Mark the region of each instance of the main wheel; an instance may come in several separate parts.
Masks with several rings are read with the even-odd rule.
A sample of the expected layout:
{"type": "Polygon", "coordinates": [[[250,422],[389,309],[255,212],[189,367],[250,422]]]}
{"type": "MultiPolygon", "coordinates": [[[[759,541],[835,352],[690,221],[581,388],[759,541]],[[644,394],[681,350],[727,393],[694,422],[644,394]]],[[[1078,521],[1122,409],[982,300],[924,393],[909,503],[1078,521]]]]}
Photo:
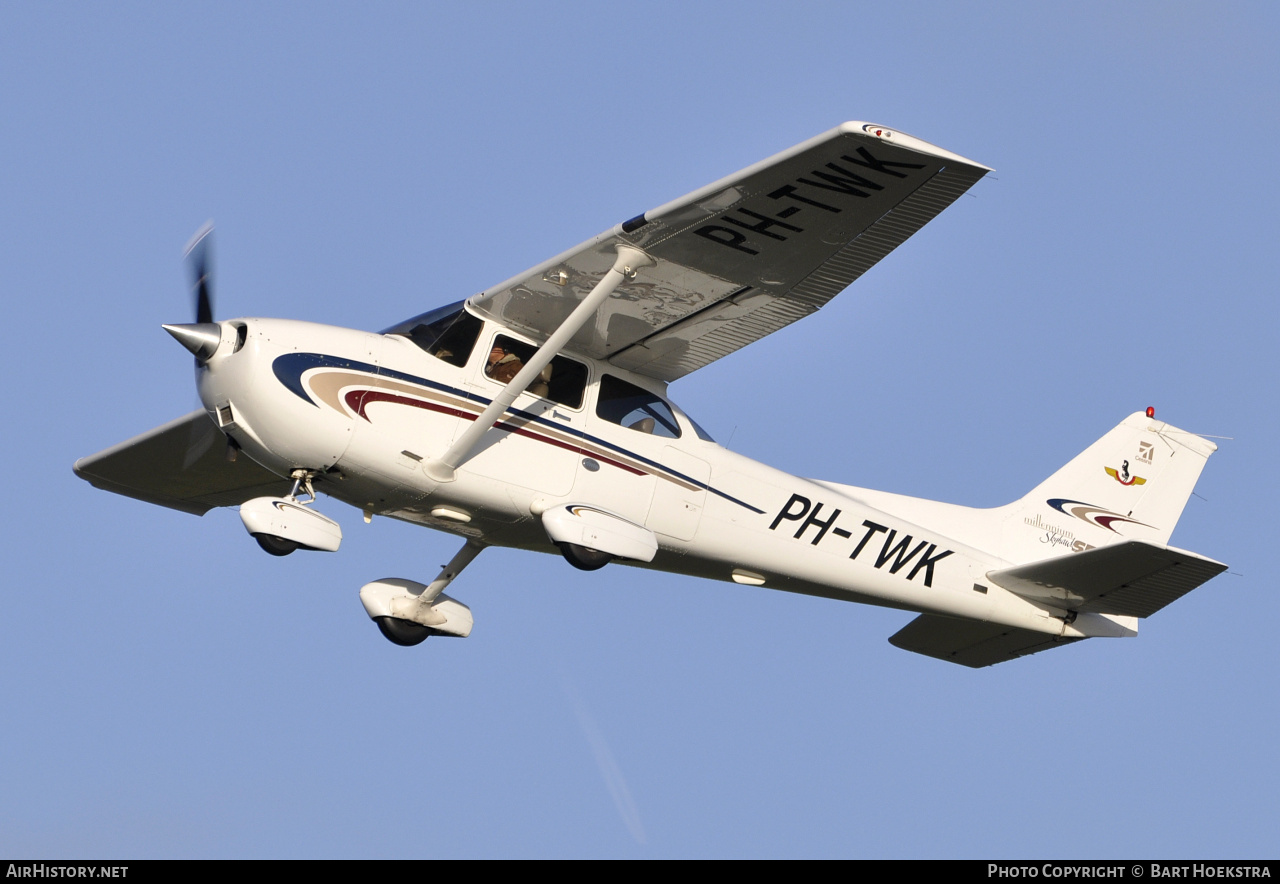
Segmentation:
{"type": "Polygon", "coordinates": [[[558,544],[559,549],[566,560],[576,568],[586,571],[594,571],[600,569],[610,562],[613,558],[610,554],[576,544],[566,542],[558,544]]]}
{"type": "Polygon", "coordinates": [[[276,536],[263,533],[253,535],[261,548],[266,552],[274,556],[286,556],[299,548],[299,543],[276,536]]]}
{"type": "Polygon", "coordinates": [[[379,629],[388,640],[400,646],[410,647],[419,644],[432,635],[435,631],[428,627],[404,619],[387,616],[373,618],[379,629]]]}

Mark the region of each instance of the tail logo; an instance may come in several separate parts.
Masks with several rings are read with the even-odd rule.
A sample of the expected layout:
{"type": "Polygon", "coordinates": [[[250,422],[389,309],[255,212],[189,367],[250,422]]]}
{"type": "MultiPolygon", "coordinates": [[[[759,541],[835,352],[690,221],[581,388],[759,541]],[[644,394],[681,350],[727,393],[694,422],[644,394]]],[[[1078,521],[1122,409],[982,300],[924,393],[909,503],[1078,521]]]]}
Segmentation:
{"type": "Polygon", "coordinates": [[[1154,527],[1100,507],[1077,501],[1065,499],[1050,499],[1046,502],[1056,510],[1086,522],[1119,534],[1113,523],[1129,523],[1143,527],[1150,528],[1154,527]]]}
{"type": "Polygon", "coordinates": [[[1146,479],[1135,475],[1131,475],[1129,471],[1129,463],[1126,459],[1119,470],[1111,467],[1104,467],[1106,473],[1118,482],[1124,486],[1145,485],[1146,479]]]}

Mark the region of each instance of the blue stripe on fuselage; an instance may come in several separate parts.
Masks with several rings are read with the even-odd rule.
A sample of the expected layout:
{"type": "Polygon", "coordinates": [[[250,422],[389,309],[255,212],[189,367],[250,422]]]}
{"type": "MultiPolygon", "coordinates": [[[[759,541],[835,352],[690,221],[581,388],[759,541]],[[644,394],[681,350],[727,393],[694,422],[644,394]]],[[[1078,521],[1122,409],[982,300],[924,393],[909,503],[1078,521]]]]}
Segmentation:
{"type": "MultiPolygon", "coordinates": [[[[272,364],[273,373],[283,385],[297,396],[318,407],[304,389],[301,378],[306,371],[315,368],[341,368],[394,379],[436,390],[472,402],[483,408],[488,406],[492,400],[460,389],[424,378],[358,361],[312,353],[290,353],[277,357],[272,364]]],[[[507,413],[593,443],[606,449],[614,451],[708,491],[726,500],[760,514],[765,512],[712,487],[641,455],[572,427],[567,427],[540,416],[513,407],[508,409],[507,413]]]]}

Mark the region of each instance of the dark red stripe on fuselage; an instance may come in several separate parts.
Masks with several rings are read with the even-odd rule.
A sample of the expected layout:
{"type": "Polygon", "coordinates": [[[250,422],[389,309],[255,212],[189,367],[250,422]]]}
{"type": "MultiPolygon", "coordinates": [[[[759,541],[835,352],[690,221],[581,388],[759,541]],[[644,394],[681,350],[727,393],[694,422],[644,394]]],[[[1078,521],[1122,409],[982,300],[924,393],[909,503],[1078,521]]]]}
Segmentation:
{"type": "MultiPolygon", "coordinates": [[[[386,402],[419,408],[473,421],[477,419],[479,415],[440,404],[376,390],[353,390],[346,393],[345,400],[347,405],[368,422],[372,423],[366,413],[367,405],[376,402],[386,402]]],[[[588,456],[636,475],[648,475],[647,472],[604,456],[597,452],[534,432],[523,426],[513,426],[510,420],[495,424],[495,429],[520,435],[576,453],[588,456]]]]}

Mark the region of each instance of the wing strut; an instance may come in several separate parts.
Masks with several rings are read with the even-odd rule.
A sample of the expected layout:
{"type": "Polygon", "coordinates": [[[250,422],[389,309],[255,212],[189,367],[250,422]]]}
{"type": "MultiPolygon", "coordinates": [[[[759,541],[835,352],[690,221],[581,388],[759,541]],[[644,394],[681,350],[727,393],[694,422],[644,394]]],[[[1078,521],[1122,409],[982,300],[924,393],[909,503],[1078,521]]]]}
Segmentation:
{"type": "Polygon", "coordinates": [[[620,244],[616,247],[618,256],[612,267],[506,386],[463,434],[438,458],[427,462],[424,467],[427,474],[440,482],[452,482],[456,477],[455,470],[476,451],[482,438],[520,394],[535,380],[543,369],[623,281],[633,280],[639,268],[655,264],[654,260],[637,248],[620,244]]]}

